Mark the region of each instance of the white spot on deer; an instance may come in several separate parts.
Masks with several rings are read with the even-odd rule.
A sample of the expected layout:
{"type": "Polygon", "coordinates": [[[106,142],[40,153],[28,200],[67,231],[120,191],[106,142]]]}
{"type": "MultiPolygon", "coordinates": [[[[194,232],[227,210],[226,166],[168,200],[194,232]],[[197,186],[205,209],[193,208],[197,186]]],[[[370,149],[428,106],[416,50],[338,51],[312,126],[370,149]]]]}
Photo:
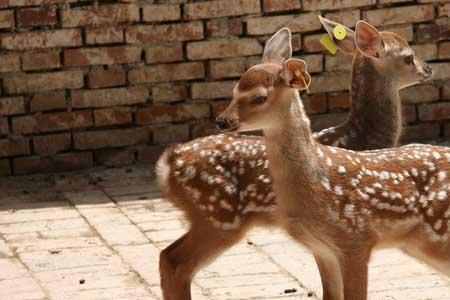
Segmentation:
{"type": "Polygon", "coordinates": [[[446,172],[444,171],[440,171],[438,174],[438,180],[442,182],[443,181],[446,179],[446,172]]]}
{"type": "Polygon", "coordinates": [[[444,190],[442,190],[438,192],[437,199],[442,201],[446,199],[447,197],[447,192],[444,190]]]}
{"type": "Polygon", "coordinates": [[[346,204],[344,208],[344,216],[347,218],[351,219],[353,216],[355,206],[352,204],[346,204]]]}
{"type": "Polygon", "coordinates": [[[351,179],[351,184],[354,188],[355,187],[359,184],[359,180],[355,178],[351,179]]]}
{"type": "Polygon", "coordinates": [[[341,165],[342,166],[339,166],[337,171],[338,171],[339,174],[345,174],[346,172],[346,168],[345,167],[341,165]]]}
{"type": "Polygon", "coordinates": [[[432,152],[433,157],[436,159],[440,159],[441,157],[441,155],[437,152],[432,152]]]}
{"type": "Polygon", "coordinates": [[[334,188],[334,191],[336,195],[341,196],[343,195],[343,190],[341,186],[340,185],[336,185],[334,188]]]}
{"type": "Polygon", "coordinates": [[[233,206],[225,200],[221,199],[219,203],[222,208],[224,208],[224,209],[229,211],[232,212],[234,211],[233,206]]]}
{"type": "Polygon", "coordinates": [[[221,229],[222,228],[224,230],[230,230],[237,229],[240,225],[240,218],[239,216],[235,216],[233,222],[231,223],[222,223],[221,229]]]}
{"type": "Polygon", "coordinates": [[[438,219],[440,220],[437,220],[433,226],[433,228],[437,231],[439,231],[442,227],[443,223],[442,219],[438,219]]]}
{"type": "Polygon", "coordinates": [[[330,190],[330,183],[328,178],[327,177],[323,177],[321,181],[322,186],[323,186],[325,189],[330,190]]]}

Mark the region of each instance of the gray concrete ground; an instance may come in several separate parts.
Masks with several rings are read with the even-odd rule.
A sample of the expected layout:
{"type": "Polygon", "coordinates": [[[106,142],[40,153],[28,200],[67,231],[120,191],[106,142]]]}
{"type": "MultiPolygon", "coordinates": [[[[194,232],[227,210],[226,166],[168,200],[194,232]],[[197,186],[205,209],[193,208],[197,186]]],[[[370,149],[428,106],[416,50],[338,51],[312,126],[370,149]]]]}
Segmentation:
{"type": "MultiPolygon", "coordinates": [[[[187,224],[182,220],[180,212],[161,199],[148,170],[143,167],[132,167],[120,169],[100,169],[69,174],[0,178],[0,300],[56,299],[60,300],[91,299],[95,300],[130,299],[161,299],[158,269],[158,255],[160,251],[184,232],[187,224]]],[[[213,299],[217,300],[234,299],[320,299],[320,283],[318,273],[311,257],[303,248],[291,241],[280,230],[255,229],[245,240],[222,256],[213,264],[198,274],[193,287],[195,300],[213,299]]],[[[370,266],[370,299],[384,299],[388,300],[450,299],[450,285],[447,281],[425,266],[394,250],[383,250],[375,254],[370,266]]]]}

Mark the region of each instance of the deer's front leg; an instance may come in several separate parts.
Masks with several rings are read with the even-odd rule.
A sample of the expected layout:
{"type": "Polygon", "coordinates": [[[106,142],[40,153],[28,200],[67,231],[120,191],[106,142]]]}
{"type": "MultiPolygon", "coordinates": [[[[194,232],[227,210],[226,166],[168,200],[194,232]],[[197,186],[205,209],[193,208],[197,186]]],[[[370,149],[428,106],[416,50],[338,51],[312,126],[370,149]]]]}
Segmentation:
{"type": "Polygon", "coordinates": [[[320,274],[322,286],[323,296],[323,300],[344,300],[343,285],[342,274],[341,272],[338,258],[330,251],[330,253],[314,253],[315,260],[317,264],[320,274]]]}
{"type": "Polygon", "coordinates": [[[344,296],[345,300],[367,300],[368,280],[368,264],[370,256],[370,250],[356,248],[349,251],[344,252],[341,258],[341,268],[344,287],[344,296]]]}

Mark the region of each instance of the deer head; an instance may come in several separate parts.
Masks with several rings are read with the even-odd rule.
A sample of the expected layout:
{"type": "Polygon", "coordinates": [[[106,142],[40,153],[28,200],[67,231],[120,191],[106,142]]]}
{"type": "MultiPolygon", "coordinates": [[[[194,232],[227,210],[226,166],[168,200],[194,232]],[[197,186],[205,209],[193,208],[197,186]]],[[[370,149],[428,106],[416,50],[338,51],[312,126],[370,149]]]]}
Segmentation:
{"type": "Polygon", "coordinates": [[[383,31],[379,32],[375,27],[364,21],[358,22],[354,31],[345,26],[322,17],[318,17],[330,37],[339,49],[345,53],[351,54],[356,51],[357,58],[362,57],[370,60],[375,69],[396,88],[400,89],[428,80],[432,75],[432,67],[416,56],[414,51],[405,39],[395,33],[383,31]],[[346,36],[341,40],[336,39],[333,33],[334,28],[339,25],[346,29],[346,36]]]}
{"type": "Polygon", "coordinates": [[[233,90],[233,98],[226,110],[216,119],[216,123],[219,129],[229,131],[249,131],[263,128],[270,125],[273,119],[271,116],[280,106],[280,102],[285,102],[288,104],[293,97],[298,97],[298,90],[306,89],[310,85],[311,77],[307,71],[307,67],[305,61],[298,59],[292,59],[291,34],[289,29],[283,28],[271,37],[266,44],[263,55],[262,62],[252,67],[244,73],[236,85],[233,90]]]}

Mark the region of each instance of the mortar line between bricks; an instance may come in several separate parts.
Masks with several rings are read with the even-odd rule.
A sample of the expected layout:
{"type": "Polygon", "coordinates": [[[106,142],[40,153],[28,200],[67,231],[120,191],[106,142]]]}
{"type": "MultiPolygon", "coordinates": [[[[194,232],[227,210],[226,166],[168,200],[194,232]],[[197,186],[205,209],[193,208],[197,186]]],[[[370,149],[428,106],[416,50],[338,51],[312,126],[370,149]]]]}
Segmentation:
{"type": "MultiPolygon", "coordinates": [[[[121,207],[114,198],[105,191],[103,187],[101,187],[101,189],[106,196],[114,203],[115,203],[122,214],[129,220],[131,224],[135,226],[139,232],[141,232],[144,236],[149,242],[151,244],[161,251],[163,250],[157,244],[157,243],[148,237],[143,230],[141,230],[139,226],[128,217],[126,213],[125,214],[121,207]]],[[[208,297],[209,297],[209,290],[205,288],[200,285],[194,280],[193,279],[192,284],[193,284],[199,288],[202,292],[202,293],[208,297]]]]}
{"type": "MultiPolygon", "coordinates": [[[[97,230],[82,213],[78,208],[72,201],[68,199],[69,202],[80,215],[88,225],[99,238],[106,247],[113,253],[119,257],[121,261],[128,269],[132,271],[134,275],[138,278],[140,283],[144,286],[146,291],[148,291],[151,296],[156,298],[159,299],[159,297],[153,293],[150,287],[150,286],[138,272],[122,258],[122,256],[111,246],[107,243],[107,242],[97,230]]],[[[112,200],[104,191],[103,188],[98,189],[106,194],[109,199],[112,200]]],[[[127,219],[129,218],[125,215],[127,219]]],[[[115,202],[113,201],[113,203],[117,203],[115,202]]],[[[121,213],[123,213],[122,210],[121,213]]]]}

